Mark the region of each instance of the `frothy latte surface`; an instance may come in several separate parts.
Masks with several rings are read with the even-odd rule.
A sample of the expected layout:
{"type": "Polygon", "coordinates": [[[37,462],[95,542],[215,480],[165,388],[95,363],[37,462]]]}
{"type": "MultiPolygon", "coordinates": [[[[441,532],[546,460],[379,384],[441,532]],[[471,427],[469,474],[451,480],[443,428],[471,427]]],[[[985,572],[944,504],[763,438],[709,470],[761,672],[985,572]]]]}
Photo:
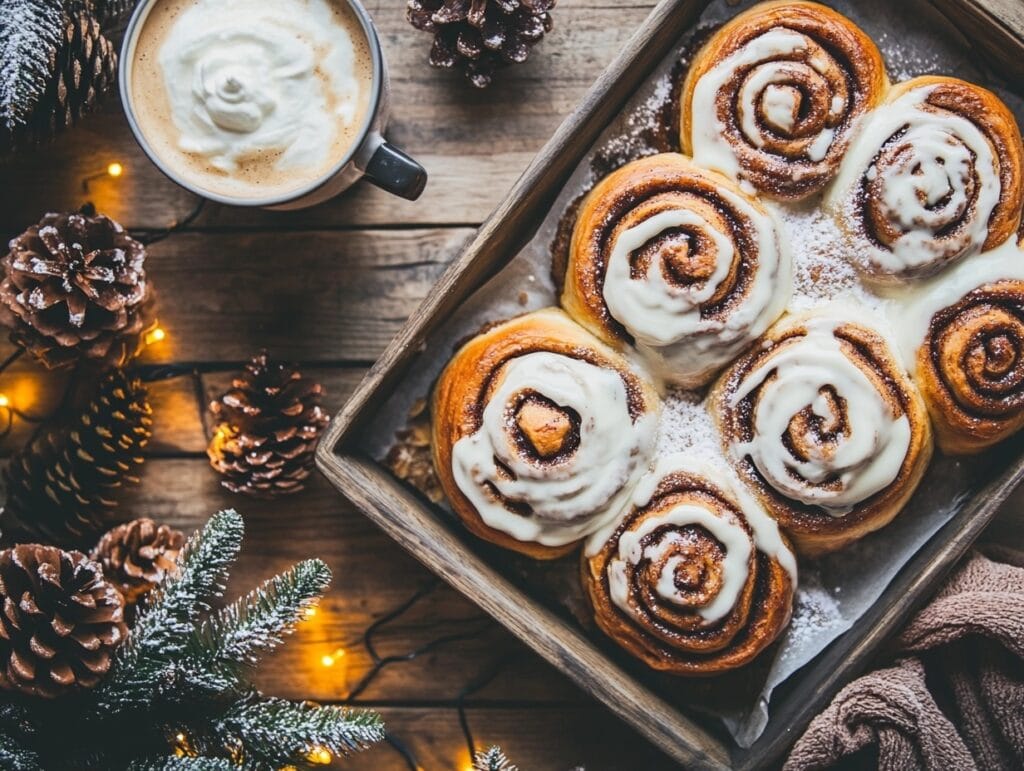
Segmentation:
{"type": "Polygon", "coordinates": [[[155,4],[140,31],[129,80],[136,119],[151,148],[164,164],[195,186],[212,193],[239,198],[264,199],[288,195],[330,172],[358,139],[367,112],[372,80],[372,62],[369,47],[357,18],[343,0],[163,0],[155,4]]]}

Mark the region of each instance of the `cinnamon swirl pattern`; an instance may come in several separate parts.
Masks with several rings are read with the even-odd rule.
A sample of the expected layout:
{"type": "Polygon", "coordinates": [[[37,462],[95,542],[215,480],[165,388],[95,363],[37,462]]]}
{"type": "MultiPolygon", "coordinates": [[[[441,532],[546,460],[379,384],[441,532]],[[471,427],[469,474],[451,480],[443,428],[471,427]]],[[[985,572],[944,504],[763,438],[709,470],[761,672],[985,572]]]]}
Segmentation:
{"type": "Polygon", "coordinates": [[[948,454],[972,454],[993,445],[1024,427],[1024,250],[1012,240],[997,249],[961,265],[925,290],[907,318],[905,347],[916,368],[914,373],[932,418],[939,447],[948,454]]]}
{"type": "Polygon", "coordinates": [[[562,304],[573,317],[607,342],[631,342],[648,357],[666,379],[688,388],[700,387],[778,317],[790,295],[791,263],[773,218],[760,204],[742,193],[723,176],[696,167],[689,159],[677,154],[661,154],[627,164],[601,181],[582,204],[573,234],[562,304]]]}
{"type": "Polygon", "coordinates": [[[634,485],[646,469],[653,450],[660,402],[653,385],[632,369],[623,358],[573,322],[560,310],[547,308],[495,326],[469,341],[453,358],[439,380],[433,401],[433,453],[440,482],[456,513],[473,533],[497,544],[539,558],[554,558],[572,550],[581,539],[603,526],[621,512],[634,485]]]}
{"type": "Polygon", "coordinates": [[[1010,238],[1018,226],[1024,191],[1021,134],[1012,113],[996,95],[978,86],[957,79],[929,76],[895,85],[882,105],[863,124],[842,165],[841,172],[826,202],[847,237],[858,267],[872,280],[891,281],[935,273],[948,263],[993,248],[1010,238]]]}
{"type": "Polygon", "coordinates": [[[727,456],[758,499],[790,535],[801,552],[813,555],[835,550],[890,522],[915,490],[929,460],[932,448],[930,427],[923,401],[880,333],[851,319],[861,315],[852,309],[845,313],[816,313],[786,318],[773,327],[762,341],[733,365],[712,389],[709,408],[719,426],[727,456]]]}
{"type": "Polygon", "coordinates": [[[681,143],[684,151],[698,163],[741,181],[744,187],[781,200],[799,200],[821,190],[835,176],[858,120],[882,100],[888,82],[881,54],[869,37],[848,19],[825,6],[809,2],[769,2],[754,7],[723,26],[699,52],[691,66],[682,90],[681,143]]]}
{"type": "Polygon", "coordinates": [[[584,582],[600,629],[651,667],[680,675],[709,675],[746,664],[778,637],[790,618],[797,577],[796,561],[776,522],[739,486],[732,483],[729,469],[679,454],[660,459],[655,470],[639,482],[627,513],[583,562],[584,582]]]}

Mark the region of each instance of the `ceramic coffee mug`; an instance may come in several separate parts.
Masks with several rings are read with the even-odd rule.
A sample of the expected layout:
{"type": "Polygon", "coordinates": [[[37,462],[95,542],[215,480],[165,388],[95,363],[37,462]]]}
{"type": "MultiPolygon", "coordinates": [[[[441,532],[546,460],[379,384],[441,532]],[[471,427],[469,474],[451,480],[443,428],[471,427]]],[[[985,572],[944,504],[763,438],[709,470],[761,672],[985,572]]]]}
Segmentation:
{"type": "MultiPolygon", "coordinates": [[[[143,0],[137,7],[126,29],[120,60],[119,81],[122,99],[130,126],[141,147],[164,174],[183,187],[201,196],[227,204],[278,209],[295,209],[308,207],[332,198],[363,177],[384,190],[410,200],[418,198],[426,184],[427,174],[417,162],[387,142],[382,135],[387,122],[389,94],[388,77],[379,40],[370,17],[358,0],[329,0],[347,5],[363,34],[370,60],[368,104],[347,151],[332,164],[326,173],[321,173],[304,185],[262,197],[234,195],[204,188],[203,184],[161,158],[140,122],[133,86],[133,68],[137,65],[136,58],[138,43],[148,17],[158,3],[169,0],[143,0]]],[[[364,70],[360,82],[366,83],[364,70]]]]}

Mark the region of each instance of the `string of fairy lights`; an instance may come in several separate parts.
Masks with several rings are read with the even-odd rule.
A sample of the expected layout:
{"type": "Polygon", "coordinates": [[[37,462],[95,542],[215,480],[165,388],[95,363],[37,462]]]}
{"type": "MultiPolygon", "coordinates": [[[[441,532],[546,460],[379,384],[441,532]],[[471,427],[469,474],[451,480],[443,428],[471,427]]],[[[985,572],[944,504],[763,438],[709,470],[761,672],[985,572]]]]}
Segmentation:
{"type": "MultiPolygon", "coordinates": [[[[446,629],[456,628],[405,651],[385,655],[380,652],[377,637],[445,584],[438,578],[434,576],[404,600],[377,618],[363,630],[356,644],[366,651],[372,665],[350,687],[339,703],[356,706],[360,697],[391,667],[411,662],[444,647],[474,639],[494,627],[493,619],[483,614],[445,622],[446,629]]],[[[490,684],[511,666],[519,654],[502,656],[454,694],[452,701],[469,760],[462,766],[457,762],[453,765],[461,771],[473,771],[472,761],[479,748],[470,724],[467,708],[469,699],[490,684]]],[[[204,418],[204,399],[201,379],[202,373],[231,368],[227,365],[202,365],[194,363],[151,364],[135,363],[132,372],[146,383],[186,376],[194,378],[201,423],[204,418]]],[[[19,402],[0,390],[0,440],[10,434],[17,420],[40,427],[63,409],[75,379],[72,373],[55,409],[46,415],[32,414],[29,404],[19,402]]],[[[199,197],[192,209],[163,228],[155,230],[132,230],[132,236],[147,246],[185,229],[200,216],[206,205],[206,199],[199,197]]],[[[423,766],[409,745],[389,730],[384,741],[399,756],[410,771],[422,771],[423,766]]],[[[92,183],[101,179],[120,180],[127,170],[121,162],[112,161],[103,169],[82,178],[82,191],[88,195],[92,183]]],[[[319,664],[323,669],[332,669],[349,654],[344,646],[320,655],[319,664]]],[[[317,746],[309,749],[307,760],[314,765],[329,765],[335,760],[329,749],[317,746]]],[[[147,347],[163,342],[169,336],[164,328],[157,324],[144,335],[143,343],[147,347]]],[[[26,352],[19,348],[0,363],[0,374],[10,368],[26,352]]],[[[188,737],[178,733],[179,754],[188,754],[188,737]]],[[[322,611],[315,605],[306,610],[305,620],[312,620],[322,611]]],[[[280,771],[296,771],[287,767],[280,771]]]]}

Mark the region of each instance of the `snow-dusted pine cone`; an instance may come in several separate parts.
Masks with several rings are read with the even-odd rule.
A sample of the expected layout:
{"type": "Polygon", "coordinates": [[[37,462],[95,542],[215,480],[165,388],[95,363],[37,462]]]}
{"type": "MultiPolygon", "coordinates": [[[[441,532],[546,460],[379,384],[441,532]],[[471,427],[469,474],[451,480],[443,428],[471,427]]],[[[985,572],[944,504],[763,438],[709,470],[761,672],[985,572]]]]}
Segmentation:
{"type": "Polygon", "coordinates": [[[103,215],[51,213],[10,242],[9,251],[0,262],[0,322],[11,329],[11,337],[49,367],[59,367],[83,358],[119,365],[138,350],[140,336],[145,330],[151,293],[144,267],[145,247],[127,234],[120,224],[103,215]]]}
{"type": "Polygon", "coordinates": [[[429,60],[432,66],[449,69],[460,66],[472,84],[482,89],[489,85],[496,70],[527,59],[530,50],[552,27],[551,11],[556,0],[408,0],[407,18],[414,27],[435,34],[429,60]]]}
{"type": "Polygon", "coordinates": [[[95,687],[110,668],[114,651],[128,634],[124,619],[124,598],[111,582],[105,579],[102,568],[80,552],[33,544],[23,544],[0,552],[0,603],[4,609],[0,616],[0,688],[38,697],[53,698],[78,690],[95,687]]]}
{"type": "Polygon", "coordinates": [[[129,606],[134,605],[146,594],[163,583],[164,579],[176,570],[176,561],[185,541],[185,534],[166,525],[159,525],[151,519],[143,518],[124,523],[107,532],[92,551],[91,558],[102,566],[107,579],[117,585],[129,606]]]}
{"type": "Polygon", "coordinates": [[[270,497],[297,492],[304,487],[304,481],[312,471],[316,441],[329,419],[320,405],[323,389],[319,383],[304,377],[296,366],[271,360],[264,350],[251,360],[243,372],[233,380],[231,389],[209,405],[216,424],[208,450],[211,466],[224,476],[222,483],[229,490],[258,497],[270,497]]]}

